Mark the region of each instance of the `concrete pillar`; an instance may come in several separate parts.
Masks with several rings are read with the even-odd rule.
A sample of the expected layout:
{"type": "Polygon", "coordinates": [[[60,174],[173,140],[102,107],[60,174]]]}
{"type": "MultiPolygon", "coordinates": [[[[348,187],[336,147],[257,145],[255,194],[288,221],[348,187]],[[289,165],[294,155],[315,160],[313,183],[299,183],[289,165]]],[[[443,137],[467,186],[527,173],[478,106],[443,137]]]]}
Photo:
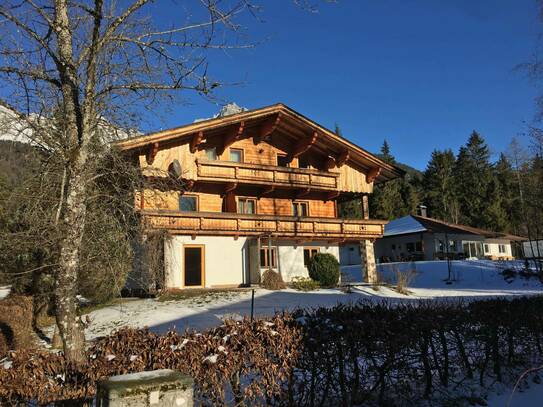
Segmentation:
{"type": "Polygon", "coordinates": [[[193,393],[193,379],[176,371],[165,369],[152,371],[143,372],[110,377],[110,378],[99,383],[98,387],[97,402],[97,407],[188,407],[194,406],[193,393]]]}
{"type": "Polygon", "coordinates": [[[361,240],[360,243],[361,265],[362,269],[362,273],[364,277],[364,281],[370,283],[376,283],[378,280],[376,265],[375,260],[374,249],[373,242],[369,240],[361,240]]]}

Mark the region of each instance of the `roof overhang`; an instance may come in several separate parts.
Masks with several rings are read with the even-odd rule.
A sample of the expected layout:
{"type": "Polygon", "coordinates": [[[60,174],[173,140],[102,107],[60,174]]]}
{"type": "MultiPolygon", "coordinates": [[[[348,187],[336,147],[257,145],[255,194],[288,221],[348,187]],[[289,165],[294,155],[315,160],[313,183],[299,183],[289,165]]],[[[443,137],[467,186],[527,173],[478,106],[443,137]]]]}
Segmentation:
{"type": "Polygon", "coordinates": [[[152,144],[169,144],[181,139],[193,137],[201,132],[207,137],[223,134],[225,129],[242,123],[245,131],[252,129],[261,133],[265,130],[280,131],[284,134],[299,140],[309,137],[316,137],[313,146],[323,154],[328,155],[333,159],[340,160],[348,155],[349,165],[367,172],[374,179],[375,183],[382,183],[402,176],[406,173],[396,166],[385,162],[379,158],[328,129],[311,120],[283,104],[279,103],[271,106],[222,117],[205,120],[182,126],[116,142],[116,146],[123,151],[136,150],[142,150],[152,144]]]}

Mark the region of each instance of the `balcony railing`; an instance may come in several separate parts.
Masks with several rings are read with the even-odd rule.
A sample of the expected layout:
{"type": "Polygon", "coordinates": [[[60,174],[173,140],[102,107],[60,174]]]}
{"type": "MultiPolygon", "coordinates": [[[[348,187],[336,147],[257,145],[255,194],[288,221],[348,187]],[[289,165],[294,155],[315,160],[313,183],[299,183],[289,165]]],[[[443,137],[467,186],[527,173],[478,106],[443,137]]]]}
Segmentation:
{"type": "Polygon", "coordinates": [[[274,235],[278,237],[328,239],[340,239],[351,240],[380,238],[383,234],[385,221],[377,220],[358,220],[327,218],[261,215],[208,212],[149,211],[142,211],[147,226],[152,229],[166,229],[175,234],[192,234],[242,236],[274,235]]]}
{"type": "Polygon", "coordinates": [[[198,180],[211,181],[221,181],[236,182],[298,188],[299,187],[329,190],[337,190],[339,174],[311,169],[284,167],[269,165],[230,162],[217,160],[203,160],[199,159],[196,163],[198,180]]]}

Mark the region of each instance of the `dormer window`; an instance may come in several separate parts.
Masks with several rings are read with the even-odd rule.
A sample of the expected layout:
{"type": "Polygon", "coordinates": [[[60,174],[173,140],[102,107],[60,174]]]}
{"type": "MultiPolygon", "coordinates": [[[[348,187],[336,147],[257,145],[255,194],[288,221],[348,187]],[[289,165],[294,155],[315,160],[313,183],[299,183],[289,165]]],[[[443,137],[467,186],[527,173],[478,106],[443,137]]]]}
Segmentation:
{"type": "Polygon", "coordinates": [[[209,160],[217,160],[217,155],[215,146],[210,148],[205,149],[206,157],[209,160]]]}

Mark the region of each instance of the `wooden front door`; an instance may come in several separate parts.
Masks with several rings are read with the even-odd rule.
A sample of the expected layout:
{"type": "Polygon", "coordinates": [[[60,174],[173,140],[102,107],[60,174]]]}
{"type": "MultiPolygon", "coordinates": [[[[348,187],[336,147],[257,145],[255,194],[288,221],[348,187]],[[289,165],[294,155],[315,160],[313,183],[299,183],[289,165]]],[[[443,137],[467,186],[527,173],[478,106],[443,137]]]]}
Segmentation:
{"type": "Polygon", "coordinates": [[[184,272],[183,281],[185,287],[204,287],[204,274],[205,270],[204,263],[204,245],[186,245],[184,248],[184,272]]]}

